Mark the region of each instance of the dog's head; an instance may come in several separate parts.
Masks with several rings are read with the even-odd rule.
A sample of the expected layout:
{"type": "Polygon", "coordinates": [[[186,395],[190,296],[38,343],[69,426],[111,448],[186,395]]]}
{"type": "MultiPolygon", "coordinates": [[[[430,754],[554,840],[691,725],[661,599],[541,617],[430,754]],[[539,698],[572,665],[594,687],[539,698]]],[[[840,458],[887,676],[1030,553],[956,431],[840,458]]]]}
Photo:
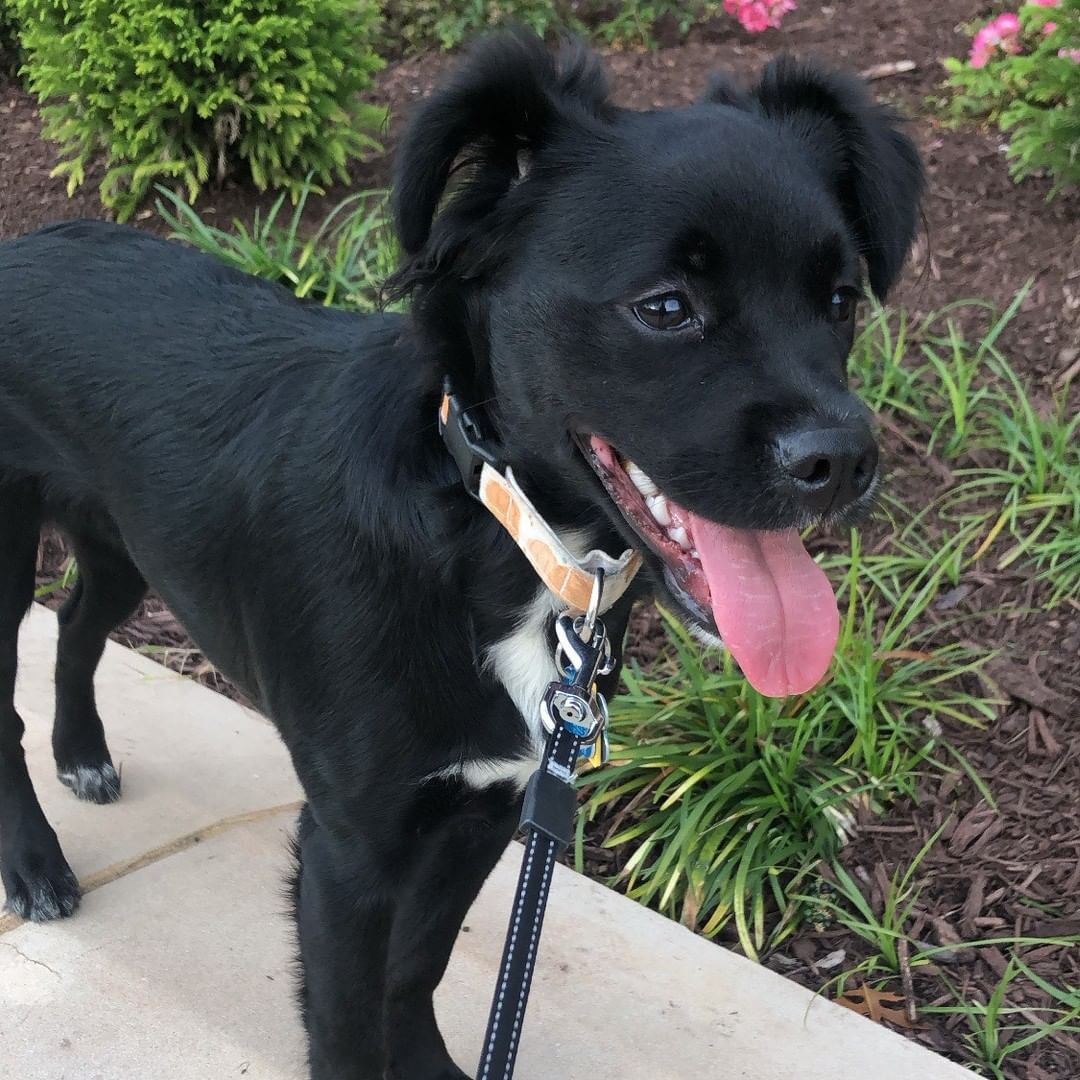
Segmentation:
{"type": "Polygon", "coordinates": [[[797,530],[819,520],[856,521],[873,499],[879,465],[868,412],[848,388],[845,367],[864,284],[883,298],[897,277],[912,242],[923,179],[917,153],[890,113],[873,104],[860,81],[785,59],[771,63],[751,90],[719,78],[692,107],[639,113],[614,107],[597,57],[575,45],[554,56],[531,36],[507,32],[480,42],[447,85],[419,108],[399,152],[394,215],[407,260],[395,287],[414,296],[416,318],[469,398],[487,401],[510,459],[520,472],[600,506],[645,556],[657,582],[691,621],[722,636],[752,682],[768,694],[803,691],[821,679],[835,644],[838,620],[833,592],[800,543],[797,530]]]}

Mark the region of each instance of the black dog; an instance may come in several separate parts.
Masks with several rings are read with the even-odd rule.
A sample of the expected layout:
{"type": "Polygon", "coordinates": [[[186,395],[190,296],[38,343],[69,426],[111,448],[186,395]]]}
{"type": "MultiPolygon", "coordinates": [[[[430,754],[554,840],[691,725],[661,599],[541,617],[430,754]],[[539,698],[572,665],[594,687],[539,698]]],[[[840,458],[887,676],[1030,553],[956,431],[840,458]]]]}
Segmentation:
{"type": "Polygon", "coordinates": [[[614,107],[598,60],[570,46],[556,59],[531,37],[506,33],[484,41],[415,116],[399,153],[394,207],[406,259],[388,292],[412,298],[412,315],[361,316],[297,302],[288,292],[136,231],[88,221],[56,225],[0,246],[0,865],[10,910],[36,920],[72,914],[80,893],[26,772],[13,700],[17,628],[31,601],[39,526],[54,521],[71,539],[81,573],[60,618],[54,751],[59,777],[81,798],[104,803],[120,794],[91,683],[107,634],[131,612],[152,582],[209,657],[276,722],[306,791],[295,893],[312,1075],[317,1078],[459,1078],[436,1025],[431,1001],[465,912],[514,830],[523,782],[537,760],[537,699],[553,673],[551,626],[555,604],[503,528],[466,491],[435,424],[445,375],[466,403],[482,405],[519,482],[572,546],[644,552],[646,569],[606,618],[618,641],[634,596],[657,592],[707,637],[722,636],[754,684],[773,694],[805,690],[822,676],[836,639],[836,603],[795,530],[819,519],[854,520],[873,498],[878,460],[867,417],[844,378],[865,261],[870,289],[882,297],[897,278],[912,239],[923,176],[912,144],[857,81],[781,59],[747,92],[722,79],[693,107],[644,113],[614,107]]]}

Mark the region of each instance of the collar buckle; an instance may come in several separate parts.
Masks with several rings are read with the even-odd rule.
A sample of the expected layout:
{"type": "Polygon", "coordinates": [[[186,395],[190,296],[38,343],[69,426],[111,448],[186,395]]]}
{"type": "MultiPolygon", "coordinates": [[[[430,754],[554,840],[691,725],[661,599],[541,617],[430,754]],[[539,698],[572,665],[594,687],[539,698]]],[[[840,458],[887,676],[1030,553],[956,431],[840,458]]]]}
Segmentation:
{"type": "Polygon", "coordinates": [[[464,408],[459,399],[452,391],[448,378],[444,383],[443,394],[439,410],[439,432],[446,446],[459,468],[465,488],[475,498],[479,499],[481,474],[485,464],[501,470],[501,463],[493,440],[487,431],[478,413],[464,408]]]}
{"type": "Polygon", "coordinates": [[[516,481],[511,468],[506,465],[484,423],[480,408],[464,410],[448,379],[444,383],[438,418],[440,435],[458,467],[466,490],[491,512],[518,545],[542,581],[569,611],[590,613],[585,630],[590,632],[593,620],[613,605],[625,592],[642,564],[641,554],[628,548],[617,560],[598,549],[577,558],[568,548],[556,530],[546,521],[516,481]],[[603,572],[602,586],[596,572],[603,572]]]}

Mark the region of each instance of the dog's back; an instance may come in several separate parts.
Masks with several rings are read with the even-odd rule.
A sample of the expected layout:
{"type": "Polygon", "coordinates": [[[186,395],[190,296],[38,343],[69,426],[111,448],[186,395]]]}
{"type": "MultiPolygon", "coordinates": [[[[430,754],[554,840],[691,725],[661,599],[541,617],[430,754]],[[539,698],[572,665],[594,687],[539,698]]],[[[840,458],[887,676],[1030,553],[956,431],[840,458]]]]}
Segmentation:
{"type": "MultiPolygon", "coordinates": [[[[231,426],[242,420],[245,402],[237,398],[236,367],[246,367],[243,384],[253,398],[289,363],[289,345],[298,352],[321,311],[300,305],[286,289],[237,272],[208,257],[129,228],[92,220],[58,224],[0,245],[0,471],[48,474],[66,489],[72,483],[99,487],[107,478],[94,472],[94,462],[116,462],[138,446],[140,454],[155,452],[149,431],[159,429],[162,410],[206,411],[199,430],[213,440],[213,411],[229,408],[231,426]],[[265,350],[252,349],[252,340],[265,342],[265,350]],[[132,429],[151,420],[143,433],[132,429]]],[[[168,425],[176,438],[182,425],[168,425]]]]}
{"type": "MultiPolygon", "coordinates": [[[[397,316],[363,316],[298,301],[288,289],[228,268],[215,259],[127,227],[87,220],[55,225],[0,245],[0,517],[6,519],[8,553],[3,573],[12,574],[43,523],[54,522],[73,540],[82,570],[97,547],[130,578],[149,577],[189,627],[254,699],[261,693],[241,640],[245,589],[254,583],[260,544],[296,546],[282,531],[310,527],[321,503],[341,502],[320,485],[339,481],[353,446],[364,447],[366,427],[378,427],[380,409],[399,417],[393,395],[409,392],[409,373],[381,362],[397,331],[397,316]],[[235,587],[193,604],[188,598],[190,580],[230,581],[235,587]],[[238,547],[251,552],[251,566],[230,565],[238,547]],[[363,400],[342,385],[346,380],[364,387],[363,400]]],[[[367,468],[356,487],[374,487],[373,469],[367,468]]]]}

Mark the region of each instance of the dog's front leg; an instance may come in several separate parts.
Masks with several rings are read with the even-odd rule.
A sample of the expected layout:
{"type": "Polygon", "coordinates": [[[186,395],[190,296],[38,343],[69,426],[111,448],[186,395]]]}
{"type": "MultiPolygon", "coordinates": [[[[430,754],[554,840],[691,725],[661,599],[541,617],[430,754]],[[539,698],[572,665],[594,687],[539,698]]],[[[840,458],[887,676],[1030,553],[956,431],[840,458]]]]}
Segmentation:
{"type": "Polygon", "coordinates": [[[411,869],[394,916],[387,967],[386,1027],[389,1062],[388,1080],[469,1080],[450,1058],[435,1018],[432,996],[443,976],[464,917],[514,832],[520,811],[520,799],[508,784],[496,784],[475,792],[453,781],[446,785],[446,802],[456,808],[423,833],[414,846],[411,869]]]}
{"type": "Polygon", "coordinates": [[[299,862],[294,892],[303,976],[301,1000],[308,1037],[311,1080],[384,1080],[386,1069],[384,1014],[387,950],[396,898],[393,878],[374,847],[359,833],[340,839],[319,823],[309,806],[301,812],[297,843],[299,862]]]}

